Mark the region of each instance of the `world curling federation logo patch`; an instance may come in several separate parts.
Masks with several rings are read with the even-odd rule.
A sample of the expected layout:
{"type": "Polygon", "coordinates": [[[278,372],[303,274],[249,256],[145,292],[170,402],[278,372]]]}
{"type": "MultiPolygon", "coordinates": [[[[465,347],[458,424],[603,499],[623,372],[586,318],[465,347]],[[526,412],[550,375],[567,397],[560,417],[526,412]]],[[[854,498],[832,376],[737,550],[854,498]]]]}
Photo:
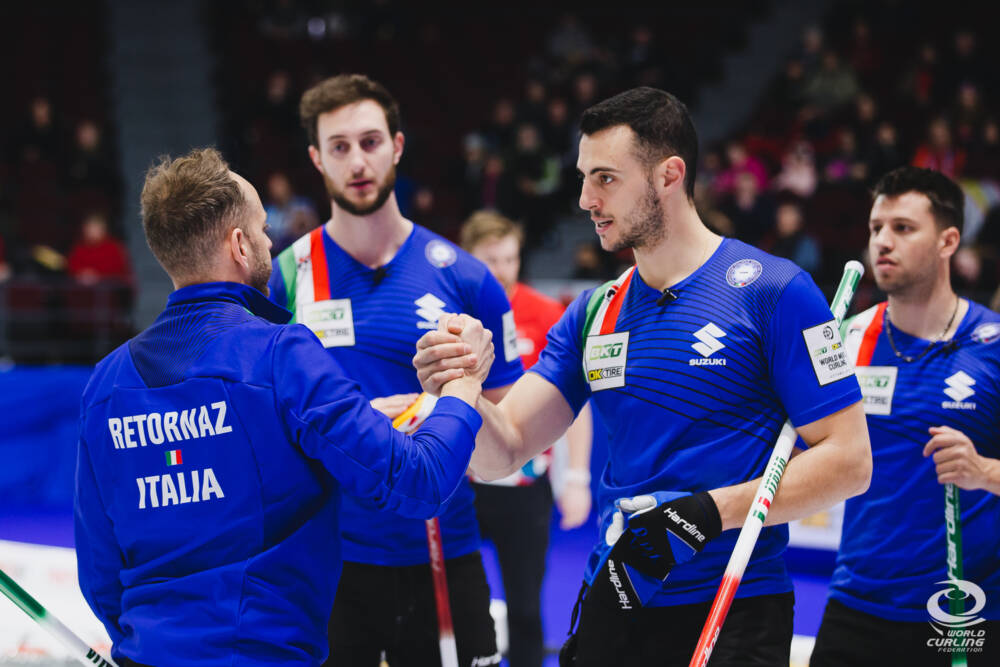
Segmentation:
{"type": "Polygon", "coordinates": [[[741,288],[751,284],[762,274],[762,265],[758,261],[751,259],[743,259],[735,262],[728,268],[726,275],[726,279],[729,285],[735,288],[741,288]]]}

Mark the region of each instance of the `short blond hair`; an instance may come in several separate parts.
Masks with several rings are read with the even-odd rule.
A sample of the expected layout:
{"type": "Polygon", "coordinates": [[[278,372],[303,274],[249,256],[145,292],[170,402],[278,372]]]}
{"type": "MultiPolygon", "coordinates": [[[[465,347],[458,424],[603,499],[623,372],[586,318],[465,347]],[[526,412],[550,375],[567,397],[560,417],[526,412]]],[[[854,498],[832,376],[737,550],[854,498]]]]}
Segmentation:
{"type": "Polygon", "coordinates": [[[173,159],[164,155],[147,172],[141,196],[141,215],[147,242],[153,254],[171,276],[195,276],[207,267],[218,245],[248,204],[236,180],[231,176],[229,166],[218,151],[212,148],[194,149],[183,157],[173,159]]]}
{"type": "Polygon", "coordinates": [[[473,213],[462,226],[460,233],[460,244],[463,249],[470,252],[483,241],[497,240],[511,236],[515,237],[519,246],[523,245],[524,237],[523,228],[517,223],[495,211],[489,210],[481,210],[473,213]]]}

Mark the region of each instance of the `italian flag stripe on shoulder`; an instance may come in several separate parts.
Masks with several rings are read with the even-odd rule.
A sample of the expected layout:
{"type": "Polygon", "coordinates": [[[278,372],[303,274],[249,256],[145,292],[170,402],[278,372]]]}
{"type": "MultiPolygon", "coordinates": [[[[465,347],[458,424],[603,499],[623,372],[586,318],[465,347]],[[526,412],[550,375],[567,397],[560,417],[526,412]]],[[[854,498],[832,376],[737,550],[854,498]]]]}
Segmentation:
{"type": "Polygon", "coordinates": [[[842,336],[848,347],[848,353],[853,359],[856,366],[869,366],[879,337],[882,330],[887,303],[883,302],[874,306],[844,322],[842,329],[842,336]]]}
{"type": "MultiPolygon", "coordinates": [[[[595,289],[588,301],[585,312],[585,318],[581,335],[581,349],[585,351],[588,337],[610,333],[614,333],[614,327],[636,266],[633,265],[614,281],[610,281],[595,289]]],[[[586,360],[583,353],[581,359],[586,377],[586,360]]]]}
{"type": "Polygon", "coordinates": [[[286,295],[286,307],[293,315],[290,323],[298,322],[297,309],[306,304],[330,299],[328,266],[324,243],[324,225],[297,239],[289,248],[278,255],[278,265],[284,282],[286,295]]]}
{"type": "Polygon", "coordinates": [[[278,254],[278,264],[285,288],[286,298],[286,309],[293,313],[292,323],[295,321],[296,297],[296,276],[297,270],[296,263],[296,259],[293,247],[289,247],[278,254]]]}

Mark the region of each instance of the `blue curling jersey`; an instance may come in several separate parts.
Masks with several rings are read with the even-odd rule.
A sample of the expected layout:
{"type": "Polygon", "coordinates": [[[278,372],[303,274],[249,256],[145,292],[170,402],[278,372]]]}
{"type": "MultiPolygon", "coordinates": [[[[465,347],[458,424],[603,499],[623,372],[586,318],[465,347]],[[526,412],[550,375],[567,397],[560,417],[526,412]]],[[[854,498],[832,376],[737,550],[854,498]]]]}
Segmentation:
{"type": "MultiPolygon", "coordinates": [[[[933,459],[922,455],[932,426],[949,426],[968,436],[981,456],[1000,459],[1000,315],[971,302],[950,343],[938,343],[921,356],[931,341],[912,337],[893,326],[892,336],[900,354],[916,358],[909,364],[895,355],[886,336],[885,302],[854,317],[846,328],[845,342],[857,365],[858,378],[862,388],[873,456],[873,476],[867,493],[846,500],[841,543],[831,587],[831,597],[856,610],[890,620],[912,622],[929,621],[928,600],[947,587],[940,584],[948,578],[944,486],[938,482],[933,459]]],[[[1000,621],[1000,497],[983,490],[960,491],[964,579],[978,585],[985,594],[985,606],[977,616],[1000,621]]]]}
{"type": "Polygon", "coordinates": [[[291,316],[252,288],[233,283],[207,283],[180,288],[169,296],[167,306],[152,326],[99,362],[82,398],[75,506],[75,533],[80,585],[84,596],[114,641],[113,656],[156,665],[319,665],[328,653],[327,624],[341,570],[337,518],[342,493],[367,497],[375,504],[412,517],[434,516],[463,476],[482,420],[470,406],[453,397],[440,404],[414,438],[394,430],[305,327],[279,325],[291,316]]]}
{"type": "MultiPolygon", "coordinates": [[[[414,223],[413,230],[390,262],[376,271],[360,263],[338,245],[321,225],[275,257],[270,287],[272,300],[293,312],[296,320],[311,328],[349,376],[357,380],[368,398],[422,391],[412,361],[418,338],[437,327],[438,317],[445,312],[466,313],[478,319],[493,332],[496,358],[483,388],[489,389],[511,384],[522,374],[512,311],[502,287],[482,263],[443,238],[414,223]]],[[[341,511],[344,560],[385,566],[406,566],[429,562],[425,523],[380,510],[359,499],[345,498],[341,511]]],[[[446,559],[477,551],[480,542],[471,486],[464,480],[439,516],[446,559]]]]}
{"type": "MultiPolygon", "coordinates": [[[[608,431],[609,459],[601,477],[598,495],[602,538],[610,522],[615,499],[664,490],[698,492],[741,483],[761,476],[785,419],[798,426],[812,423],[862,399],[828,305],[809,275],[794,264],[732,239],[724,239],[709,260],[684,280],[670,288],[679,298],[667,305],[656,305],[662,293],[644,283],[638,271],[633,272],[616,316],[607,318],[600,335],[587,335],[589,291],[577,298],[552,330],[539,362],[531,369],[559,388],[575,413],[589,397],[608,431]]],[[[713,600],[739,531],[725,531],[688,562],[675,567],[648,606],[669,606],[713,600]]],[[[787,592],[793,590],[782,557],[788,538],[787,525],[763,528],[736,597],[787,592]]],[[[609,549],[602,539],[592,553],[585,576],[590,583],[609,549]]]]}

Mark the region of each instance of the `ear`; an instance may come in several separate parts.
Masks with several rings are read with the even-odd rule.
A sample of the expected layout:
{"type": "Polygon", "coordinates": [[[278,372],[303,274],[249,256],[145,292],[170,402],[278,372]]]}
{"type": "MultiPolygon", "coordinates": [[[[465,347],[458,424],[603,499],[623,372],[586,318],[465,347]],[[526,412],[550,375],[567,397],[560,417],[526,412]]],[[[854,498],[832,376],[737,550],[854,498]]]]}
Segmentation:
{"type": "Polygon", "coordinates": [[[957,227],[952,226],[945,229],[939,233],[940,254],[942,258],[950,258],[957,250],[961,241],[961,235],[957,227]]]}
{"type": "Polygon", "coordinates": [[[402,132],[397,131],[393,139],[393,161],[394,165],[398,165],[401,159],[405,142],[405,138],[402,132]]]}
{"type": "Polygon", "coordinates": [[[325,173],[322,166],[320,153],[318,149],[314,146],[310,144],[308,147],[308,152],[310,159],[314,166],[321,174],[325,173]]]}
{"type": "Polygon", "coordinates": [[[228,238],[228,244],[231,256],[235,263],[247,269],[250,267],[250,253],[249,242],[242,229],[235,227],[230,232],[228,238]]]}
{"type": "Polygon", "coordinates": [[[683,159],[675,155],[667,158],[657,165],[654,169],[654,184],[667,191],[672,191],[679,189],[683,191],[686,172],[686,165],[683,159]]]}

